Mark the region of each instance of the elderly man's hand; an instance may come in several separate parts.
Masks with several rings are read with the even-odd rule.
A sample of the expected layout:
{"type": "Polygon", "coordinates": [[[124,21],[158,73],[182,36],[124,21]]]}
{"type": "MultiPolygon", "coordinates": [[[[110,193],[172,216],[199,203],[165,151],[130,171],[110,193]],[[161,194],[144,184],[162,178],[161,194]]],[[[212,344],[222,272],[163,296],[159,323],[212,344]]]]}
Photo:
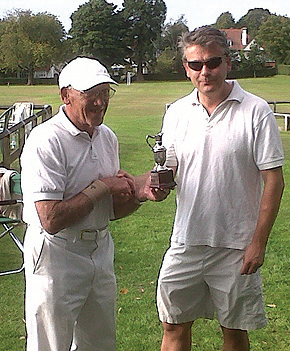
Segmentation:
{"type": "Polygon", "coordinates": [[[113,177],[109,177],[100,179],[108,188],[110,192],[110,194],[114,195],[118,195],[122,197],[131,198],[129,197],[135,196],[135,191],[136,189],[134,181],[132,177],[127,173],[123,171],[119,171],[117,175],[113,177]]]}

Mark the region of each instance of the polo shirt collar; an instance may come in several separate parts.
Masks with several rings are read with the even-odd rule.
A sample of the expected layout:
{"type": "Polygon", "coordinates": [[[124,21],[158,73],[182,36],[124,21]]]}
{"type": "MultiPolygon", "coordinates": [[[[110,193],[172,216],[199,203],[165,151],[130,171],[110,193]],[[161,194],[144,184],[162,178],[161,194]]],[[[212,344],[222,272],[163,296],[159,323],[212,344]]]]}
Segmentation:
{"type": "MultiPolygon", "coordinates": [[[[234,80],[227,80],[227,82],[233,85],[232,91],[231,92],[227,98],[223,101],[233,101],[242,102],[243,98],[244,98],[244,94],[243,90],[240,86],[238,82],[234,80]]],[[[189,96],[192,102],[192,105],[200,105],[200,103],[198,97],[198,90],[195,88],[189,96]]]]}
{"type": "Polygon", "coordinates": [[[244,93],[243,89],[242,89],[237,81],[233,80],[231,81],[226,81],[229,83],[233,85],[232,91],[231,92],[225,101],[237,101],[241,103],[244,98],[244,93]]]}

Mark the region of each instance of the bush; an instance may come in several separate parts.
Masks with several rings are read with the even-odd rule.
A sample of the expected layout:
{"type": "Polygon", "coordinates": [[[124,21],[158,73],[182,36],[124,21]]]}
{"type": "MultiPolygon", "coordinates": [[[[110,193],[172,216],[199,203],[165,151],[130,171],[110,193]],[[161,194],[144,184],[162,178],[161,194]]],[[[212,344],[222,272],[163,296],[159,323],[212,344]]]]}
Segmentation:
{"type": "Polygon", "coordinates": [[[151,73],[153,74],[144,75],[144,80],[149,81],[167,81],[186,80],[186,78],[185,73],[151,73]]]}
{"type": "MultiPolygon", "coordinates": [[[[26,85],[27,83],[27,78],[8,77],[0,77],[0,85],[26,85]]],[[[57,84],[57,79],[55,78],[34,78],[33,80],[33,84],[36,85],[53,85],[57,84]]]]}
{"type": "Polygon", "coordinates": [[[26,85],[27,83],[27,78],[8,77],[1,77],[0,80],[0,85],[9,85],[7,84],[14,85],[26,85]]]}
{"type": "Polygon", "coordinates": [[[239,70],[233,70],[230,72],[229,73],[227,78],[230,79],[250,78],[257,77],[268,77],[273,76],[278,74],[278,72],[277,68],[264,68],[262,69],[258,69],[254,71],[253,69],[239,70]]]}
{"type": "MultiPolygon", "coordinates": [[[[264,69],[259,69],[254,72],[254,70],[253,69],[241,70],[233,70],[228,74],[227,78],[230,79],[251,78],[256,77],[268,77],[273,76],[278,74],[278,72],[277,68],[262,68],[264,69]]],[[[144,75],[144,80],[147,81],[183,81],[187,79],[185,73],[185,72],[181,73],[149,73],[148,75],[144,75]]]]}
{"type": "Polygon", "coordinates": [[[281,75],[290,75],[290,65],[285,65],[281,64],[279,65],[278,66],[278,74],[281,75]]]}

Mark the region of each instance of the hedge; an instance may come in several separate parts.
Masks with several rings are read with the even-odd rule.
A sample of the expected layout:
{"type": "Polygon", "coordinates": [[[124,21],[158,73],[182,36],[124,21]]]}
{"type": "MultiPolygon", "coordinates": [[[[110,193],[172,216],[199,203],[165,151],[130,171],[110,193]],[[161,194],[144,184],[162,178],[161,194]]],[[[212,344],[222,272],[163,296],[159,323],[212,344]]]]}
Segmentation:
{"type": "MultiPolygon", "coordinates": [[[[0,85],[26,85],[27,83],[27,78],[6,77],[0,77],[0,85]]],[[[53,85],[57,84],[57,80],[54,78],[34,78],[33,80],[33,84],[36,85],[53,85]]]]}
{"type": "Polygon", "coordinates": [[[278,74],[283,75],[290,75],[290,65],[284,65],[280,64],[279,66],[278,64],[278,74]]]}
{"type": "Polygon", "coordinates": [[[144,80],[147,81],[168,81],[185,80],[186,78],[186,77],[185,73],[151,73],[144,75],[144,80]]]}
{"type": "Polygon", "coordinates": [[[266,77],[273,76],[278,74],[278,69],[276,68],[265,68],[261,69],[258,69],[254,71],[253,69],[242,70],[238,71],[232,70],[230,73],[229,71],[228,78],[231,79],[247,78],[260,77],[266,77]]]}
{"type": "MultiPolygon", "coordinates": [[[[279,65],[279,69],[275,68],[270,68],[260,69],[255,71],[251,70],[235,71],[236,70],[231,71],[228,75],[228,79],[251,78],[255,76],[258,77],[263,77],[272,76],[278,74],[283,74],[290,75],[290,66],[283,65],[279,65]]],[[[185,73],[150,73],[143,76],[145,81],[181,81],[187,79],[185,73]]],[[[8,78],[0,77],[0,85],[8,85],[8,83],[12,85],[27,85],[27,78],[20,78],[12,77],[8,78]]],[[[39,78],[33,80],[33,84],[38,85],[52,85],[57,84],[56,78],[39,78]]]]}
{"type": "MultiPolygon", "coordinates": [[[[273,76],[277,74],[278,74],[278,72],[277,68],[266,68],[262,69],[259,69],[254,72],[254,70],[248,69],[250,70],[246,70],[236,71],[234,70],[229,73],[227,78],[230,79],[248,78],[259,77],[264,77],[273,76]]],[[[158,74],[150,74],[144,75],[144,80],[147,81],[167,81],[184,80],[186,79],[185,72],[184,74],[180,73],[166,73],[160,74],[156,73],[158,74]]]]}

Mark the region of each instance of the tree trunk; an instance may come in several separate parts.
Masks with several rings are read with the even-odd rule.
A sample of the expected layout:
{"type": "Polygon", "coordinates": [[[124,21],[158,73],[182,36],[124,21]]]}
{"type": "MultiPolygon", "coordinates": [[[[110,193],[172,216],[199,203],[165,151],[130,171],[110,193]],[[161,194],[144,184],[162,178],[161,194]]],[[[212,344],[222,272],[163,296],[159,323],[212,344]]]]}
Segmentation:
{"type": "Polygon", "coordinates": [[[33,76],[34,72],[33,68],[29,68],[28,73],[27,81],[27,85],[33,85],[33,76]]]}
{"type": "Polygon", "coordinates": [[[140,62],[138,63],[137,78],[137,82],[141,82],[145,80],[144,79],[142,71],[142,62],[140,62]]]}

